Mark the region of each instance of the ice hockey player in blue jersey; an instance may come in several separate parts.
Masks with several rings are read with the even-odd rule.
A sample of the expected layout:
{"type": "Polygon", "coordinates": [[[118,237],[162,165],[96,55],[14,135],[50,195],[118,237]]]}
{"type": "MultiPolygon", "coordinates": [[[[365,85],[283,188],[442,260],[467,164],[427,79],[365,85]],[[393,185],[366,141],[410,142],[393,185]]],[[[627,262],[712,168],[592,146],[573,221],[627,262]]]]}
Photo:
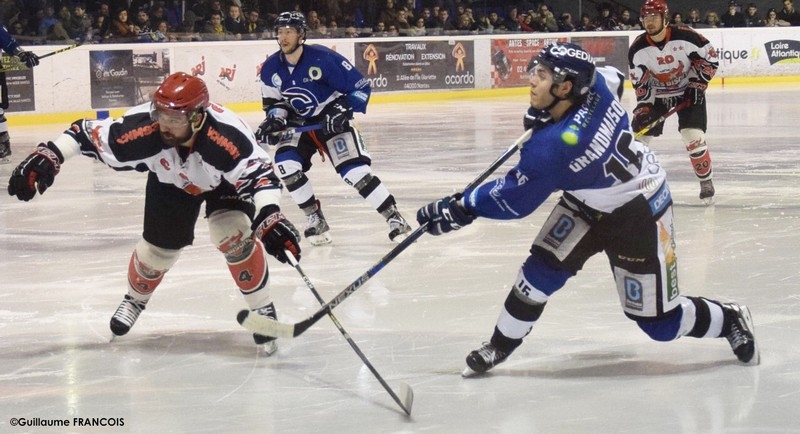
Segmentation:
{"type": "Polygon", "coordinates": [[[530,107],[525,117],[525,128],[534,130],[532,137],[523,145],[519,163],[503,177],[457,195],[445,197],[419,209],[417,219],[433,236],[462,228],[480,217],[495,219],[520,219],[532,213],[555,191],[562,190],[563,194],[538,234],[505,302],[490,341],[468,355],[464,377],[484,373],[507,358],[530,332],[542,313],[549,298],[580,270],[590,257],[604,250],[609,261],[625,315],[656,341],[671,341],[683,336],[702,338],[726,337],[737,357],[744,364],[758,364],[759,358],[749,308],[733,303],[723,303],[706,298],[679,295],[671,197],[664,170],[653,153],[633,136],[628,115],[619,100],[622,93],[623,74],[612,67],[596,68],[590,54],[575,44],[557,43],[546,46],[529,64],[530,82],[530,107]]]}
{"type": "MultiPolygon", "coordinates": [[[[0,164],[6,163],[10,162],[10,157],[12,153],[11,148],[8,125],[4,110],[9,107],[9,103],[8,90],[6,80],[6,74],[0,71],[0,164]]],[[[4,26],[0,25],[0,46],[4,52],[10,55],[15,56],[28,68],[32,68],[36,66],[40,63],[39,57],[33,52],[24,50],[12,35],[8,31],[4,26]]]]}
{"type": "Polygon", "coordinates": [[[336,171],[347,184],[355,188],[362,197],[385,218],[389,226],[389,239],[400,242],[411,229],[399,212],[394,198],[380,179],[371,172],[371,158],[359,132],[352,122],[354,112],[365,113],[371,92],[368,80],[343,56],[323,46],[305,44],[307,29],[305,17],[299,12],[284,12],[277,17],[274,27],[280,49],[266,60],[261,69],[262,99],[266,117],[255,133],[261,142],[276,145],[275,160],[277,172],[293,199],[309,219],[303,234],[313,246],[332,242],[327,222],[306,173],[311,168],[313,156],[319,151],[323,160],[329,158],[336,171]],[[321,124],[323,129],[292,134],[277,134],[289,127],[302,125],[321,124]]]}

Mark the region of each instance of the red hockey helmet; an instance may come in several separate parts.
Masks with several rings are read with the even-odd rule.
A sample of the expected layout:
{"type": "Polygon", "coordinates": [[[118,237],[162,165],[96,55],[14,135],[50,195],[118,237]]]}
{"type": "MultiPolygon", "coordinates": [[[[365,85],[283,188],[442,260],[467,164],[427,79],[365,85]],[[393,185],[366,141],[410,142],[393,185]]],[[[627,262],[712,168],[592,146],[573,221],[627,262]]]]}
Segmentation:
{"type": "Polygon", "coordinates": [[[642,7],[641,6],[640,15],[642,18],[649,15],[653,15],[660,14],[664,17],[668,17],[668,11],[669,11],[667,3],[663,0],[646,0],[642,7]]]}
{"type": "Polygon", "coordinates": [[[202,79],[190,75],[183,72],[176,72],[165,78],[154,94],[152,100],[152,111],[167,111],[183,113],[190,117],[195,113],[203,111],[210,105],[209,93],[205,83],[202,79]]]}

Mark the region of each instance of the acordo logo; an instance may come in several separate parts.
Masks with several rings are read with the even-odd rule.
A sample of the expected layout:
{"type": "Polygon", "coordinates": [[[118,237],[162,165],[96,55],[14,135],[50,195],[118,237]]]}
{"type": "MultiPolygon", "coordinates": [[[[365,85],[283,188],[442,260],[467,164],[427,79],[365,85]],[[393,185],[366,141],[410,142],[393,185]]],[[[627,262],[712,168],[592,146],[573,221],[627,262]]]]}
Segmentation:
{"type": "Polygon", "coordinates": [[[475,76],[470,72],[468,71],[464,74],[456,74],[446,75],[444,80],[446,85],[452,85],[475,84],[475,76]]]}
{"type": "Polygon", "coordinates": [[[378,75],[378,76],[367,78],[370,84],[371,89],[372,88],[388,88],[388,79],[381,74],[378,75]]]}

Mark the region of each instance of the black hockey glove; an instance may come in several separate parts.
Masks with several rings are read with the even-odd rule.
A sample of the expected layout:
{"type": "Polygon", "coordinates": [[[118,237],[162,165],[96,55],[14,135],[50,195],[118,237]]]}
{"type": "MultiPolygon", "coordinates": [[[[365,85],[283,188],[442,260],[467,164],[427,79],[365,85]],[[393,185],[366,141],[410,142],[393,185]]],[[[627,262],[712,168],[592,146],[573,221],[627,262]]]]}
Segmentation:
{"type": "Polygon", "coordinates": [[[23,50],[22,48],[17,48],[14,55],[18,57],[22,63],[24,63],[28,68],[32,68],[40,64],[39,56],[32,52],[23,50]]]}
{"type": "Polygon", "coordinates": [[[551,115],[547,112],[543,110],[539,110],[532,107],[529,107],[523,119],[523,126],[525,130],[533,129],[534,132],[548,124],[552,119],[551,115]]]}
{"type": "Polygon", "coordinates": [[[353,118],[353,111],[346,99],[344,96],[338,98],[326,106],[322,111],[324,128],[325,134],[330,135],[339,134],[343,132],[347,129],[349,121],[353,118]]]}
{"type": "Polygon", "coordinates": [[[689,84],[685,90],[684,95],[684,101],[690,101],[690,105],[702,105],[705,99],[705,91],[707,87],[707,84],[699,80],[694,79],[690,79],[689,84]]]}
{"type": "Polygon", "coordinates": [[[276,145],[279,141],[282,135],[277,133],[286,129],[289,112],[291,108],[288,104],[281,102],[270,108],[267,112],[267,116],[259,126],[255,133],[257,140],[262,144],[267,143],[271,145],[276,145]]]}
{"type": "Polygon", "coordinates": [[[432,202],[418,210],[417,215],[417,221],[420,225],[427,224],[427,231],[433,235],[437,236],[452,231],[457,230],[473,222],[476,218],[472,214],[461,205],[460,200],[462,196],[460,193],[453,196],[448,196],[436,201],[432,202]]]}
{"type": "Polygon", "coordinates": [[[23,201],[29,201],[34,197],[37,191],[42,194],[53,184],[55,176],[59,173],[61,164],[64,160],[63,156],[56,146],[51,142],[39,144],[36,150],[32,153],[14,169],[9,179],[8,191],[9,195],[14,196],[23,201]]]}
{"type": "Polygon", "coordinates": [[[656,121],[660,116],[653,105],[648,103],[641,103],[633,110],[633,118],[631,122],[631,127],[634,132],[638,132],[656,121]]]}
{"type": "Polygon", "coordinates": [[[271,255],[283,263],[287,263],[288,259],[285,252],[287,250],[292,253],[296,260],[300,261],[301,251],[299,244],[300,234],[293,224],[286,219],[277,206],[271,205],[263,208],[253,222],[251,228],[254,232],[254,235],[261,240],[267,253],[271,255]]]}

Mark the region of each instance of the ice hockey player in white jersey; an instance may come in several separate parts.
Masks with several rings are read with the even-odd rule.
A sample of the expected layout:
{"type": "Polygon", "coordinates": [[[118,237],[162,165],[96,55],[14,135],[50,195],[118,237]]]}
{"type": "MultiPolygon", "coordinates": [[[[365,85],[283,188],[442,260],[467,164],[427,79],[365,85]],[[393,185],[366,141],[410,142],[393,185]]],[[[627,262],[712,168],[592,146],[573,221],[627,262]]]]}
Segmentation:
{"type": "Polygon", "coordinates": [[[483,373],[505,360],[532,330],[550,297],[581,269],[588,259],[598,253],[605,252],[611,267],[623,312],[655,341],[670,341],[685,336],[700,338],[726,337],[739,361],[757,365],[759,358],[749,308],[733,303],[723,303],[707,298],[681,295],[679,291],[674,237],[672,201],[664,170],[653,153],[642,143],[634,139],[626,111],[620,102],[624,75],[612,67],[596,68],[590,54],[575,44],[555,43],[545,47],[530,61],[530,107],[525,117],[525,128],[534,130],[532,137],[522,146],[519,163],[503,177],[456,195],[442,198],[418,209],[417,218],[434,236],[462,228],[480,217],[495,219],[520,219],[532,213],[555,191],[562,190],[563,194],[539,232],[505,302],[490,340],[466,357],[465,377],[483,373]]]}
{"type": "MultiPolygon", "coordinates": [[[[143,236],[134,249],[127,269],[128,291],[109,323],[114,336],[125,335],[135,323],[168,270],[174,265],[184,247],[192,244],[196,223],[203,203],[212,241],[225,258],[229,271],[249,307],[260,314],[276,318],[275,308],[270,299],[266,252],[285,263],[287,250],[300,259],[299,233],[280,211],[281,184],[273,172],[269,155],[257,144],[253,132],[242,119],[226,108],[210,102],[207,87],[201,79],[179,72],[166,77],[154,94],[151,102],[132,108],[119,119],[79,119],[55,140],[43,143],[14,170],[9,180],[8,193],[24,201],[31,200],[37,193],[42,194],[51,186],[65,161],[79,154],[91,157],[116,170],[135,170],[147,173],[144,211],[143,236]]],[[[274,338],[254,334],[254,340],[269,355],[276,349],[274,338]]]]}
{"type": "MultiPolygon", "coordinates": [[[[637,132],[677,105],[685,101],[690,105],[677,112],[678,129],[689,156],[695,174],[700,183],[700,199],[707,204],[712,204],[715,191],[712,179],[713,172],[711,156],[706,142],[707,112],[705,90],[718,69],[718,55],[711,43],[703,36],[691,28],[684,26],[669,26],[669,10],[664,0],[646,0],[641,9],[641,19],[645,32],[635,39],[628,51],[630,77],[635,90],[638,103],[633,113],[632,128],[637,132]]],[[[659,124],[644,134],[640,140],[649,145],[651,139],[662,134],[664,124],[659,124]]]]}
{"type": "Polygon", "coordinates": [[[313,246],[332,242],[328,224],[306,172],[311,168],[313,157],[318,151],[323,159],[328,158],[341,178],[358,192],[388,223],[390,240],[399,242],[412,230],[397,208],[396,202],[381,179],[373,175],[370,167],[371,159],[361,135],[352,120],[354,112],[365,113],[371,92],[369,81],[343,56],[323,46],[305,43],[307,28],[305,17],[299,12],[284,12],[277,17],[274,27],[280,50],[269,56],[261,68],[262,102],[267,116],[255,133],[262,142],[276,145],[275,160],[277,172],[293,199],[309,219],[303,234],[313,246]],[[305,132],[300,134],[276,134],[291,126],[297,126],[302,124],[323,124],[322,130],[305,132]]]}

